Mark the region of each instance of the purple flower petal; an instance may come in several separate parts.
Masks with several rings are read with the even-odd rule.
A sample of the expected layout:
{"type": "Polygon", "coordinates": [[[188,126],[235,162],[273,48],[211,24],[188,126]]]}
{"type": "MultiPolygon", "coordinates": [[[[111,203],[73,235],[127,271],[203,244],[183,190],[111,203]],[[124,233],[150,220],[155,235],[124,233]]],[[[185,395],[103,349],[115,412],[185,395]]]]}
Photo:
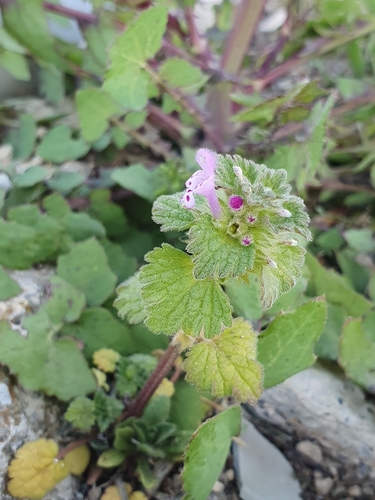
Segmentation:
{"type": "Polygon", "coordinates": [[[214,175],[214,174],[216,167],[216,153],[211,151],[210,150],[201,148],[197,152],[196,157],[196,161],[203,171],[209,175],[214,175]]]}
{"type": "Polygon", "coordinates": [[[192,190],[188,189],[184,194],[181,200],[181,202],[185,208],[191,209],[194,208],[195,204],[195,199],[192,190]]]}
{"type": "Polygon", "coordinates": [[[185,184],[188,189],[195,190],[197,186],[198,186],[208,179],[208,176],[202,170],[198,170],[187,180],[185,184]]]}
{"type": "Polygon", "coordinates": [[[244,203],[243,198],[240,196],[235,195],[230,197],[228,202],[231,209],[236,210],[236,211],[241,209],[244,203]]]}

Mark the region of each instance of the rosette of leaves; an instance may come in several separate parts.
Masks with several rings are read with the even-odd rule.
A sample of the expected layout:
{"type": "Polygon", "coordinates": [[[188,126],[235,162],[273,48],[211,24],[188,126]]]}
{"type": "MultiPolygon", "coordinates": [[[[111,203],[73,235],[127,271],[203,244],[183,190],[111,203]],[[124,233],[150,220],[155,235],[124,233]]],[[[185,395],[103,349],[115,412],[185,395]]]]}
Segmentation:
{"type": "Polygon", "coordinates": [[[178,429],[177,425],[169,421],[171,406],[171,398],[165,395],[154,395],[148,404],[141,418],[132,417],[116,426],[115,433],[114,448],[121,452],[126,456],[131,455],[140,457],[143,456],[162,459],[163,458],[180,459],[192,434],[192,431],[178,429]]]}

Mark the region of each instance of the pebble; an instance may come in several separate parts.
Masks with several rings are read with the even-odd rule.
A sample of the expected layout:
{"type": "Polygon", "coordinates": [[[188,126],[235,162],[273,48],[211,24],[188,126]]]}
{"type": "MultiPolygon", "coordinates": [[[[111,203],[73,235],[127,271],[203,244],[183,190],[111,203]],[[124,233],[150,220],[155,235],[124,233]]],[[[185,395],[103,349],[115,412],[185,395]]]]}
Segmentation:
{"type": "Polygon", "coordinates": [[[348,490],[348,494],[352,497],[358,497],[362,495],[361,489],[358,485],[354,485],[348,490]]]}
{"type": "Polygon", "coordinates": [[[327,478],[315,478],[315,485],[316,491],[318,495],[327,495],[331,489],[333,485],[333,479],[329,477],[325,477],[327,478]]]}
{"type": "Polygon", "coordinates": [[[228,481],[233,481],[235,477],[235,474],[233,469],[228,469],[226,472],[226,477],[228,481]]]}
{"type": "Polygon", "coordinates": [[[219,481],[216,481],[212,489],[213,492],[217,493],[221,493],[224,489],[224,487],[225,487],[223,483],[219,481]]]}
{"type": "Polygon", "coordinates": [[[312,460],[317,463],[321,463],[323,459],[323,455],[321,450],[319,446],[311,441],[306,440],[298,443],[296,447],[297,451],[301,452],[312,460]]]}
{"type": "Polygon", "coordinates": [[[2,409],[12,404],[12,400],[8,387],[5,383],[0,383],[0,409],[2,409]]]}

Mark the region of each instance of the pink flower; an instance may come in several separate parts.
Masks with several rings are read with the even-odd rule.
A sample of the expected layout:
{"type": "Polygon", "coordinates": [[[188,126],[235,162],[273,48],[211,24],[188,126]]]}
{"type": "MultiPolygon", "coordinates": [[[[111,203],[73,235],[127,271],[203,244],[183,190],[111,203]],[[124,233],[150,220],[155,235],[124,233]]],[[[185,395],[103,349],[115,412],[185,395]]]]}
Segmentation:
{"type": "Polygon", "coordinates": [[[239,196],[231,196],[228,203],[231,209],[235,210],[237,211],[241,209],[244,203],[243,198],[239,196]]]}
{"type": "Polygon", "coordinates": [[[207,149],[199,149],[196,155],[196,160],[202,170],[198,170],[189,178],[185,184],[187,188],[183,196],[181,201],[184,207],[188,209],[194,208],[195,204],[194,194],[198,194],[206,197],[211,209],[212,213],[215,218],[219,217],[221,213],[221,208],[216,193],[214,183],[214,175],[216,167],[216,153],[213,152],[207,149]]]}

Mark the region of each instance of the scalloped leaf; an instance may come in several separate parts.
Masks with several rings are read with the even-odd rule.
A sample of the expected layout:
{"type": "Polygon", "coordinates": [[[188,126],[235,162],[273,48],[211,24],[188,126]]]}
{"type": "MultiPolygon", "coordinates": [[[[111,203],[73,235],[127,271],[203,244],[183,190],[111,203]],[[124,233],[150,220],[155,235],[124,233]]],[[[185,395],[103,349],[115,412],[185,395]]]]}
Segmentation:
{"type": "Polygon", "coordinates": [[[18,449],[15,457],[8,468],[8,472],[10,479],[8,486],[8,490],[11,495],[18,498],[41,499],[50,491],[62,480],[69,475],[69,470],[63,461],[57,461],[55,458],[58,452],[58,445],[54,440],[40,439],[39,440],[28,442],[18,449]]]}
{"type": "Polygon", "coordinates": [[[236,318],[231,327],[226,329],[218,336],[213,339],[201,342],[193,346],[188,354],[183,366],[186,373],[186,379],[197,387],[201,391],[207,391],[218,397],[234,395],[239,402],[247,401],[253,403],[259,398],[262,392],[262,384],[263,372],[261,364],[256,361],[256,353],[257,335],[253,330],[250,324],[241,318],[236,318]]]}
{"type": "Polygon", "coordinates": [[[147,254],[144,258],[149,264],[141,268],[140,279],[142,290],[142,296],[146,305],[146,325],[155,333],[173,334],[182,329],[186,334],[197,337],[203,332],[206,338],[211,338],[221,332],[222,325],[229,326],[231,322],[231,308],[228,298],[218,284],[211,278],[200,280],[195,279],[193,272],[194,265],[190,257],[185,253],[167,244],[163,244],[161,248],[157,248],[147,254]]]}
{"type": "Polygon", "coordinates": [[[194,212],[181,206],[181,199],[183,194],[182,192],[171,195],[165,195],[159,196],[153,204],[152,215],[154,222],[161,225],[160,230],[164,232],[169,231],[184,231],[192,225],[195,219],[194,212]]]}
{"type": "Polygon", "coordinates": [[[82,431],[89,431],[95,422],[95,417],[94,413],[95,407],[94,401],[86,397],[78,397],[73,400],[70,404],[64,416],[65,419],[70,422],[73,426],[82,431]]]}
{"type": "Polygon", "coordinates": [[[254,245],[246,246],[241,245],[239,241],[226,234],[221,228],[215,225],[214,219],[207,215],[202,215],[192,227],[189,232],[189,241],[187,247],[187,251],[193,254],[194,270],[194,274],[197,279],[202,279],[212,275],[215,279],[224,278],[233,278],[241,276],[253,268],[255,256],[255,249],[254,245]]]}
{"type": "Polygon", "coordinates": [[[137,273],[123,283],[119,285],[116,291],[118,296],[113,305],[118,311],[118,315],[122,318],[126,318],[130,324],[136,324],[141,323],[146,319],[145,307],[145,303],[141,295],[141,285],[139,279],[139,273],[137,273]]]}
{"type": "Polygon", "coordinates": [[[67,401],[75,397],[87,394],[95,390],[96,386],[95,380],[76,342],[70,338],[54,339],[55,327],[45,312],[41,311],[35,315],[27,317],[24,322],[24,328],[29,332],[26,338],[11,329],[9,323],[5,321],[0,322],[0,362],[8,366],[12,372],[18,376],[20,382],[27,390],[41,390],[50,395],[54,395],[63,401],[67,401]]]}

